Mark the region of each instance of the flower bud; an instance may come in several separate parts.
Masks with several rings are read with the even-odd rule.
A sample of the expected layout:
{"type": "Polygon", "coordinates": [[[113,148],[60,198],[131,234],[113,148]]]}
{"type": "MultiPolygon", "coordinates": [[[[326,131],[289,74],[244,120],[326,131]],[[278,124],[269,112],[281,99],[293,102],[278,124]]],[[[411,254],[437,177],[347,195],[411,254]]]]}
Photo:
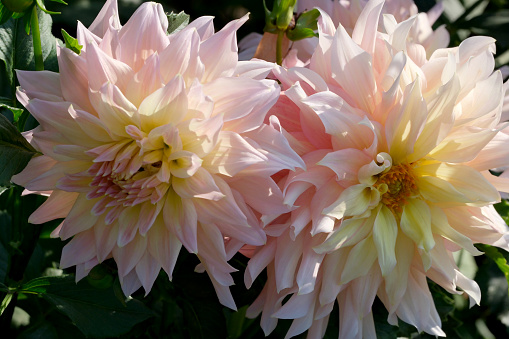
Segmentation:
{"type": "Polygon", "coordinates": [[[16,12],[21,13],[28,9],[34,2],[33,0],[1,0],[2,4],[8,9],[13,12],[16,12]]]}

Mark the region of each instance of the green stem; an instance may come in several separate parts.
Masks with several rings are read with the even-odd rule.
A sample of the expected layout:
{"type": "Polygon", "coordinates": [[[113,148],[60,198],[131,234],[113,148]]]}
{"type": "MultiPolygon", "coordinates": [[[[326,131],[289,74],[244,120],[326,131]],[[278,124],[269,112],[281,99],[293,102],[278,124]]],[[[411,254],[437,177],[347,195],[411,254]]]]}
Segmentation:
{"type": "Polygon", "coordinates": [[[44,65],[43,60],[41,40],[40,33],[38,18],[37,10],[37,6],[35,4],[32,9],[31,21],[31,25],[33,40],[34,53],[35,63],[35,70],[40,71],[44,70],[44,65]]]}
{"type": "Polygon", "coordinates": [[[277,33],[276,53],[276,60],[277,64],[281,66],[283,61],[282,50],[283,39],[284,37],[285,31],[281,30],[278,30],[277,33]]]}

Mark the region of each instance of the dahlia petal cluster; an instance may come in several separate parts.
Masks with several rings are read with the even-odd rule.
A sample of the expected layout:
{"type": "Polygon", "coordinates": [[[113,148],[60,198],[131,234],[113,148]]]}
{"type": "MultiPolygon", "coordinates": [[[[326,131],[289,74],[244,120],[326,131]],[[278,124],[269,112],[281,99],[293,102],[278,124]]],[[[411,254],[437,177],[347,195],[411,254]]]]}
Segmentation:
{"type": "Polygon", "coordinates": [[[408,43],[415,17],[399,22],[394,16],[385,14],[380,22],[384,1],[372,0],[361,10],[351,35],[341,23],[337,27],[324,10],[319,21],[319,41],[307,67],[277,68],[272,73],[281,83],[284,91],[270,112],[278,117],[284,132],[293,148],[304,160],[306,167],[293,172],[285,171],[274,176],[284,193],[284,202],[293,210],[268,223],[264,229],[268,236],[267,244],[257,248],[247,247],[245,253],[251,257],[244,278],[249,287],[265,267],[268,279],[262,292],[247,311],[251,318],[261,313],[261,325],[267,335],[275,328],[278,319],[294,319],[286,337],[292,337],[307,330],[310,338],[323,337],[334,303],[339,305],[341,338],[370,338],[376,336],[371,307],[377,296],[389,311],[388,323],[396,325],[398,318],[432,335],[445,336],[427,282],[427,278],[454,294],[467,293],[471,306],[480,301],[480,290],[476,283],[460,272],[451,253],[464,249],[475,255],[481,254],[473,244],[484,243],[509,250],[509,228],[492,206],[501,199],[498,191],[508,192],[507,178],[492,175],[489,169],[507,166],[508,127],[500,123],[505,89],[500,71],[493,72],[495,47],[493,38],[483,37],[468,38],[457,48],[438,48],[429,57],[424,47],[417,41],[408,43]]]}
{"type": "MultiPolygon", "coordinates": [[[[46,202],[29,217],[32,224],[64,219],[51,235],[69,241],[62,251],[61,268],[76,267],[76,280],[84,278],[94,266],[110,258],[116,262],[122,289],[127,296],[142,287],[148,295],[162,267],[171,278],[182,247],[200,258],[196,272],[207,272],[222,304],[235,310],[235,303],[229,290],[235,268],[227,263],[239,251],[250,258],[244,277],[248,288],[265,269],[268,277],[262,292],[246,312],[251,318],[261,314],[261,326],[267,335],[273,331],[279,319],[293,319],[287,338],[308,331],[308,338],[323,338],[334,304],[339,305],[340,338],[376,338],[372,309],[376,297],[386,306],[390,325],[400,319],[431,335],[445,336],[427,281],[431,280],[452,294],[467,293],[471,306],[480,302],[480,288],[458,269],[452,253],[462,250],[481,255],[474,243],[483,243],[509,250],[509,228],[492,207],[509,188],[509,171],[495,177],[489,169],[505,169],[509,164],[507,113],[508,81],[504,85],[502,72],[494,71],[495,40],[487,37],[469,38],[454,48],[447,48],[449,37],[444,28],[430,28],[442,11],[440,3],[427,13],[419,13],[411,0],[299,1],[299,11],[318,7],[321,14],[318,23],[319,38],[296,42],[281,66],[260,60],[240,61],[235,34],[248,16],[233,21],[215,33],[211,17],[200,17],[181,30],[167,34],[168,20],[159,3],[143,3],[124,26],[119,21],[117,0],[108,0],[90,28],[78,23],[77,40],[83,47],[80,54],[58,45],[59,73],[18,71],[18,99],[41,124],[24,135],[40,153],[12,180],[31,193],[48,195],[46,202]]],[[[251,35],[243,44],[246,49],[240,58],[249,58],[260,38],[251,35]]]]}
{"type": "Polygon", "coordinates": [[[212,17],[200,17],[177,33],[167,34],[168,20],[160,4],[150,2],[142,4],[125,25],[119,24],[117,0],[108,0],[89,29],[78,23],[77,40],[83,47],[79,55],[63,46],[57,47],[60,73],[17,71],[20,87],[17,94],[19,100],[41,124],[25,136],[42,155],[33,158],[25,169],[13,178],[13,182],[25,186],[27,193],[49,193],[47,201],[29,217],[32,224],[61,218],[65,219],[52,234],[70,242],[62,249],[61,268],[76,266],[76,280],[82,279],[96,265],[109,258],[115,259],[123,292],[128,296],[142,286],[148,294],[162,267],[171,278],[181,247],[197,255],[202,263],[196,270],[208,272],[222,304],[234,308],[235,304],[227,286],[234,284],[230,273],[236,270],[227,262],[243,244],[258,246],[267,242],[258,217],[276,215],[290,211],[282,202],[282,192],[269,176],[279,171],[303,166],[302,160],[290,147],[280,130],[264,122],[267,112],[279,97],[280,87],[272,80],[262,80],[274,65],[263,62],[237,62],[236,30],[247,20],[247,16],[231,22],[218,32],[214,32],[212,17]]]}

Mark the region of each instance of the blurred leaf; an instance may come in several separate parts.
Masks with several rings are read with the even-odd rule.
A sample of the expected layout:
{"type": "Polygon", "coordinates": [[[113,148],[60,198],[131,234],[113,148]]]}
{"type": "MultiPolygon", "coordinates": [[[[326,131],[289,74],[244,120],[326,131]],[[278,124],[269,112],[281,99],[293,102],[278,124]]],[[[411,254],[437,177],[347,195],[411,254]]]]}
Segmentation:
{"type": "Polygon", "coordinates": [[[0,107],[3,107],[11,111],[13,115],[13,122],[16,123],[17,123],[22,114],[24,110],[19,108],[12,107],[5,103],[0,99],[0,107]]]}
{"type": "Polygon", "coordinates": [[[179,31],[186,27],[189,23],[190,15],[187,14],[182,11],[180,13],[176,13],[172,12],[167,15],[169,24],[168,26],[168,30],[167,30],[169,34],[178,32],[179,31]]]}
{"type": "Polygon", "coordinates": [[[58,339],[58,332],[52,324],[48,322],[41,322],[43,323],[38,323],[34,326],[29,327],[29,328],[21,333],[18,337],[18,339],[58,339]]]}
{"type": "Polygon", "coordinates": [[[7,276],[9,266],[10,256],[8,251],[3,244],[0,243],[0,282],[4,282],[7,276]]]}
{"type": "Polygon", "coordinates": [[[485,255],[495,262],[498,267],[500,270],[504,275],[507,281],[508,285],[508,294],[509,292],[509,266],[505,257],[500,253],[498,249],[492,246],[483,244],[479,244],[475,245],[482,251],[485,252],[485,255]]]}
{"type": "Polygon", "coordinates": [[[223,309],[223,313],[225,314],[226,320],[228,339],[247,338],[248,334],[244,334],[245,330],[253,323],[255,322],[255,319],[250,319],[246,318],[246,312],[248,307],[247,305],[238,309],[238,311],[232,311],[226,308],[223,309]]]}
{"type": "Polygon", "coordinates": [[[8,245],[11,240],[11,217],[7,210],[0,210],[0,243],[4,245],[7,248],[8,245]]]}
{"type": "Polygon", "coordinates": [[[25,139],[11,123],[2,115],[0,115],[0,185],[4,186],[8,185],[12,176],[20,172],[37,152],[25,139]]]}
{"type": "Polygon", "coordinates": [[[61,32],[63,36],[65,44],[66,47],[74,52],[79,55],[81,54],[81,50],[83,47],[83,46],[79,44],[77,39],[72,37],[63,29],[61,29],[61,32]]]}
{"type": "Polygon", "coordinates": [[[90,285],[96,288],[101,289],[109,288],[113,285],[115,278],[112,273],[112,272],[107,269],[106,265],[102,264],[97,265],[91,270],[86,278],[90,285]]]}
{"type": "Polygon", "coordinates": [[[128,301],[124,307],[116,298],[112,289],[97,289],[93,287],[85,280],[75,283],[73,276],[61,276],[59,277],[44,277],[33,279],[20,287],[19,291],[25,293],[35,293],[40,295],[45,299],[56,306],[58,310],[70,318],[85,336],[98,338],[109,337],[116,337],[128,332],[136,324],[151,317],[153,313],[140,302],[135,299],[128,301]]]}

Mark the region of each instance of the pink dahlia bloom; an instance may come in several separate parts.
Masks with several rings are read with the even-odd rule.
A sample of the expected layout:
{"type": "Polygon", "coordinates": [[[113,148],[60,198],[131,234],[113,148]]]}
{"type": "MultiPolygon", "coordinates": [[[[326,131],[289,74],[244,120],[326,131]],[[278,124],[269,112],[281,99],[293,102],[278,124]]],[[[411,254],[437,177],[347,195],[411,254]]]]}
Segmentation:
{"type": "Polygon", "coordinates": [[[267,245],[251,249],[251,258],[246,271],[245,280],[248,287],[266,266],[268,271],[268,281],[259,297],[248,310],[249,317],[262,313],[261,324],[266,333],[271,333],[279,319],[293,319],[287,338],[308,330],[309,338],[323,337],[334,302],[340,305],[340,338],[373,338],[375,333],[371,308],[376,296],[381,300],[389,312],[388,322],[396,325],[398,318],[432,335],[445,335],[427,283],[428,278],[453,294],[468,293],[472,305],[480,301],[480,290],[476,283],[460,272],[452,256],[453,252],[464,249],[475,255],[481,254],[472,244],[483,243],[509,249],[509,229],[492,206],[501,199],[498,190],[508,192],[507,179],[491,176],[489,169],[508,165],[506,125],[499,125],[503,99],[502,73],[494,71],[494,39],[486,37],[469,38],[456,48],[436,50],[429,59],[423,50],[408,46],[409,22],[405,21],[395,26],[392,34],[377,32],[382,1],[375,0],[368,3],[359,17],[351,37],[342,25],[336,29],[325,15],[320,23],[320,40],[308,68],[277,69],[275,73],[285,90],[271,112],[279,117],[282,131],[306,163],[306,168],[287,175],[278,181],[291,212],[278,217],[265,227],[268,237],[267,245]]]}
{"type": "Polygon", "coordinates": [[[76,266],[76,279],[81,279],[97,264],[111,257],[115,260],[124,293],[128,296],[142,286],[149,292],[161,268],[171,277],[181,246],[198,255],[202,265],[196,269],[208,272],[222,304],[236,308],[228,288],[233,282],[230,273],[236,270],[227,263],[242,244],[261,245],[267,240],[257,218],[266,215],[278,215],[289,210],[282,203],[282,193],[269,176],[278,171],[302,165],[302,161],[291,149],[281,132],[263,122],[267,112],[279,96],[280,88],[273,80],[262,80],[273,66],[265,62],[237,62],[236,30],[246,21],[247,16],[231,22],[215,34],[211,17],[200,17],[178,33],[167,35],[168,22],[161,5],[150,2],[142,5],[123,27],[119,21],[116,0],[109,0],[88,29],[78,23],[78,41],[84,47],[79,55],[59,45],[58,52],[60,73],[18,71],[18,98],[39,122],[40,126],[26,134],[27,138],[43,155],[35,157],[21,173],[13,177],[13,181],[32,192],[52,191],[49,199],[28,219],[32,223],[42,223],[52,219],[65,218],[53,235],[72,240],[62,249],[61,268],[76,266]]]}

